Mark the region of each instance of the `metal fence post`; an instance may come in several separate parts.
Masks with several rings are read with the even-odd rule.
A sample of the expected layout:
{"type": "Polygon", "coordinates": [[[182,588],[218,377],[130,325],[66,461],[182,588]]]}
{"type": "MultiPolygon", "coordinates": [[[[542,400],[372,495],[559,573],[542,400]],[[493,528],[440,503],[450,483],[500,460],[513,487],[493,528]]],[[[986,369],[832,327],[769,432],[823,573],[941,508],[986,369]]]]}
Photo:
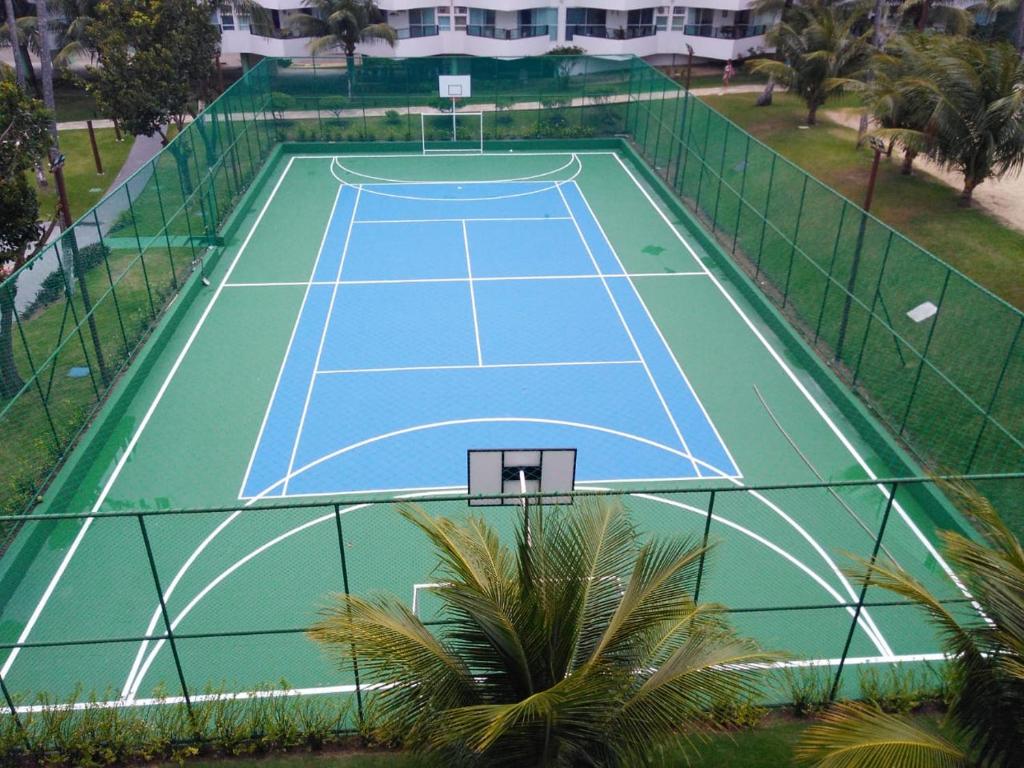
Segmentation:
{"type": "Polygon", "coordinates": [[[829,695],[829,701],[834,701],[838,692],[845,663],[860,616],[862,612],[873,568],[877,560],[877,556],[880,549],[888,521],[899,485],[899,481],[893,481],[873,548],[868,567],[853,616],[834,680],[829,695]]]}
{"type": "Polygon", "coordinates": [[[898,433],[901,437],[904,432],[919,385],[928,354],[934,335],[935,329],[940,321],[944,298],[950,280],[951,270],[947,269],[942,289],[940,293],[937,305],[937,309],[930,327],[915,377],[914,381],[900,425],[898,433]]]}
{"type": "Polygon", "coordinates": [[[0,674],[0,691],[2,691],[3,696],[18,729],[25,737],[27,743],[28,737],[27,731],[20,718],[15,704],[4,679],[0,674]]]}
{"type": "Polygon", "coordinates": [[[759,278],[762,259],[772,191],[773,189],[774,174],[776,163],[779,155],[773,152],[768,183],[764,212],[762,218],[762,225],[756,258],[755,267],[755,279],[759,278]]]}
{"type": "Polygon", "coordinates": [[[833,249],[825,284],[825,288],[818,317],[815,325],[814,344],[818,342],[829,294],[833,280],[832,276],[837,258],[842,232],[846,212],[850,205],[844,203],[841,209],[841,213],[839,223],[834,240],[833,249]]]}
{"type": "Polygon", "coordinates": [[[744,154],[741,183],[737,201],[737,209],[731,253],[735,254],[738,243],[738,235],[745,198],[745,190],[747,175],[747,168],[749,160],[749,152],[751,141],[751,135],[747,134],[744,154]]]}
{"type": "Polygon", "coordinates": [[[725,184],[724,173],[724,166],[730,132],[728,122],[724,126],[726,128],[718,172],[718,187],[716,191],[714,210],[712,216],[712,234],[717,234],[718,214],[722,186],[725,184]]]}
{"type": "MultiPolygon", "coordinates": [[[[346,597],[350,596],[350,592],[345,549],[341,520],[340,505],[335,503],[334,507],[336,530],[338,540],[343,582],[343,587],[346,597]]],[[[357,706],[357,711],[360,727],[364,726],[364,713],[361,692],[361,685],[357,658],[354,645],[352,645],[353,665],[357,706]]]]}
{"type": "Polygon", "coordinates": [[[140,527],[155,588],[157,593],[168,641],[172,652],[174,662],[189,716],[195,726],[195,720],[189,693],[186,683],[164,597],[163,591],[143,515],[138,513],[136,517],[140,527]]]}
{"type": "MultiPolygon", "coordinates": [[[[879,273],[875,291],[873,297],[871,307],[866,320],[865,330],[860,347],[858,352],[858,356],[850,386],[856,386],[860,371],[863,358],[871,327],[872,321],[875,315],[875,309],[881,296],[881,289],[888,261],[889,254],[894,234],[894,231],[890,230],[885,251],[879,273]]],[[[897,351],[899,351],[898,342],[897,343],[897,351]]]]}
{"type": "Polygon", "coordinates": [[[697,578],[694,594],[694,603],[698,603],[701,588],[705,563],[706,551],[708,544],[710,530],[713,514],[713,510],[716,497],[716,491],[712,490],[710,494],[702,542],[702,551],[699,560],[697,578]]]}
{"type": "Polygon", "coordinates": [[[801,194],[791,247],[791,251],[783,290],[783,300],[782,307],[785,308],[788,302],[788,295],[791,277],[802,220],[802,216],[809,176],[805,174],[801,194]]]}
{"type": "Polygon", "coordinates": [[[1009,347],[1001,370],[986,408],[983,421],[971,453],[964,471],[969,474],[972,468],[980,446],[986,428],[991,419],[991,413],[999,394],[1016,347],[1024,330],[1024,317],[1022,317],[1012,341],[1009,347]]]}

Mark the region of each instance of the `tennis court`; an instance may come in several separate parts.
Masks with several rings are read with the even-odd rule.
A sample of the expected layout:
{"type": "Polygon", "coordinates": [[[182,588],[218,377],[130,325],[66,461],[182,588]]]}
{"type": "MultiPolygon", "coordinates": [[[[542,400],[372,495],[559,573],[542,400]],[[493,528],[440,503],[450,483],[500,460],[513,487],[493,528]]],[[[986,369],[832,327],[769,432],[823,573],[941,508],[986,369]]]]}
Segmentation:
{"type": "MultiPolygon", "coordinates": [[[[46,545],[28,559],[3,613],[4,640],[31,644],[9,652],[0,671],[12,692],[93,692],[102,699],[136,703],[182,691],[168,642],[137,638],[163,634],[163,615],[151,572],[155,567],[189,689],[243,691],[282,682],[307,693],[352,690],[352,670],[336,670],[302,633],[331,591],[402,595],[424,618],[437,618],[427,592],[435,563],[424,539],[397,517],[390,500],[420,500],[437,514],[465,515],[466,501],[430,501],[466,491],[466,450],[523,447],[577,449],[576,488],[632,491],[622,499],[644,532],[700,537],[714,503],[713,552],[700,598],[729,604],[739,629],[799,663],[826,664],[842,655],[860,587],[841,572],[850,554],[869,557],[879,525],[889,516],[884,552],[945,598],[963,595],[934,546],[934,523],[914,491],[902,486],[894,498],[875,480],[896,474],[763,321],[619,152],[584,150],[463,154],[283,154],[270,164],[237,213],[241,221],[200,295],[144,367],[121,384],[79,464],[66,470],[59,487],[95,519],[47,524],[46,545]],[[832,488],[736,491],[760,484],[861,480],[864,484],[832,488]],[[102,512],[212,509],[216,512],[104,518],[102,512]],[[70,635],[105,641],[49,648],[70,635]]],[[[860,612],[849,650],[854,666],[939,659],[937,638],[918,613],[893,606],[872,606],[860,612]]],[[[515,523],[514,507],[482,512],[504,533],[515,523]]],[[[11,550],[32,536],[32,522],[11,550]]]]}

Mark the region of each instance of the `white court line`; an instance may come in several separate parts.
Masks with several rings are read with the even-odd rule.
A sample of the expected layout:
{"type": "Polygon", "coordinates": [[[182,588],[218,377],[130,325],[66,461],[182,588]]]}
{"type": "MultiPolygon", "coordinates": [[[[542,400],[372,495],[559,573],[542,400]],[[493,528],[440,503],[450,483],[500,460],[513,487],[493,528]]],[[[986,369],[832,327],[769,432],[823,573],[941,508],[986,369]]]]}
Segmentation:
{"type": "Polygon", "coordinates": [[[700,471],[692,458],[692,453],[671,411],[668,406],[636,340],[610,288],[583,232],[559,184],[558,189],[559,195],[566,210],[572,218],[579,237],[584,246],[597,274],[600,278],[606,293],[638,357],[642,362],[644,369],[656,395],[668,419],[670,424],[685,452],[691,456],[690,460],[696,474],[701,475],[700,471]]]}
{"type": "MultiPolygon", "coordinates": [[[[712,430],[730,462],[736,470],[738,475],[742,477],[742,472],[708,412],[686,374],[682,366],[652,315],[635,284],[629,280],[633,292],[655,330],[665,349],[694,400],[700,409],[707,423],[712,430]]],[[[627,272],[625,266],[604,230],[599,220],[579,186],[574,183],[576,190],[623,273],[627,272]]],[[[707,273],[705,268],[700,272],[707,273]]]]}
{"type": "MultiPolygon", "coordinates": [[[[573,153],[567,162],[558,168],[529,176],[507,179],[463,181],[454,182],[458,184],[513,183],[522,183],[535,180],[558,173],[570,167],[575,162],[579,161],[573,153]]],[[[332,167],[336,165],[342,172],[346,172],[359,177],[380,182],[400,184],[449,184],[453,182],[437,181],[420,181],[413,179],[402,180],[368,175],[348,168],[339,161],[339,157],[335,156],[332,160],[332,167]]],[[[549,155],[555,158],[559,155],[549,155]]],[[[479,156],[479,152],[473,156],[479,156]]]]}
{"type": "MultiPolygon", "coordinates": [[[[435,203],[456,203],[477,202],[512,199],[542,194],[555,190],[562,183],[574,180],[575,175],[564,181],[552,182],[531,182],[531,184],[545,184],[543,186],[523,192],[499,194],[477,197],[457,197],[453,198],[406,195],[386,192],[368,187],[365,189],[366,193],[382,197],[402,200],[421,201],[435,203]]],[[[448,185],[458,186],[456,182],[448,185]]]]}
{"type": "MultiPolygon", "coordinates": [[[[335,518],[332,512],[302,523],[268,540],[233,563],[204,586],[171,621],[172,633],[195,607],[216,587],[241,567],[274,546],[301,532],[335,518]]],[[[745,527],[718,514],[715,519],[766,547],[786,560],[809,577],[840,604],[847,601],[829,583],[805,563],[780,546],[745,527]]],[[[129,700],[133,699],[164,641],[160,640],[156,644],[143,665],[126,683],[125,692],[121,695],[129,700]]],[[[666,504],[692,512],[702,517],[707,516],[707,511],[679,502],[648,494],[631,494],[635,497],[666,504]]],[[[863,614],[858,624],[862,623],[861,629],[879,646],[863,614]]],[[[361,504],[344,509],[342,515],[369,507],[371,504],[361,504]]],[[[414,585],[412,609],[416,613],[418,592],[414,585]]],[[[158,608],[147,634],[153,631],[159,612],[158,608]]],[[[852,615],[856,615],[854,607],[846,607],[846,611],[852,615]]],[[[262,493],[267,493],[282,482],[279,481],[262,493]]],[[[425,496],[437,494],[411,494],[407,497],[425,496]]],[[[891,649],[886,648],[882,653],[892,656],[891,649]]],[[[590,490],[607,490],[591,486],[590,490]]],[[[190,561],[198,555],[196,551],[190,561]]],[[[203,542],[202,549],[209,542],[203,542]]],[[[388,499],[380,503],[389,503],[388,499]]]]}
{"type": "MultiPolygon", "coordinates": [[[[474,282],[525,281],[546,280],[601,279],[603,275],[591,274],[575,274],[571,275],[536,275],[514,276],[474,276],[474,282]]],[[[348,285],[406,284],[466,282],[468,278],[452,277],[450,278],[419,278],[363,280],[344,280],[339,282],[348,285]]],[[[243,282],[226,284],[226,288],[257,288],[290,287],[313,285],[334,285],[338,281],[315,281],[311,283],[303,281],[282,281],[278,282],[243,282]]],[[[707,273],[702,271],[689,271],[687,272],[659,273],[630,273],[626,274],[604,273],[603,277],[607,279],[632,278],[707,277],[707,273]]]]}
{"type": "MultiPolygon", "coordinates": [[[[450,161],[452,156],[412,154],[393,153],[367,154],[348,154],[344,153],[336,155],[319,154],[315,155],[292,155],[291,160],[331,160],[346,159],[379,158],[408,160],[413,159],[426,159],[450,161]]],[[[517,157],[557,157],[566,155],[565,151],[537,152],[486,151],[482,153],[475,153],[471,155],[459,155],[460,158],[499,157],[511,159],[517,157]]],[[[606,156],[615,155],[616,152],[609,150],[595,151],[578,151],[571,153],[576,156],[606,156]]]]}
{"type": "MultiPolygon", "coordinates": [[[[356,187],[356,196],[341,255],[329,306],[324,323],[312,371],[310,377],[300,419],[294,439],[288,467],[288,473],[292,471],[302,435],[321,359],[331,321],[343,269],[347,255],[354,222],[356,217],[362,191],[362,187],[356,187]]],[[[287,495],[288,480],[286,479],[283,492],[287,495]]]]}
{"type": "MultiPolygon", "coordinates": [[[[846,666],[884,665],[946,661],[950,657],[943,653],[919,653],[887,656],[877,656],[837,658],[801,659],[762,663],[744,664],[744,668],[773,669],[833,668],[842,663],[846,666]]],[[[185,703],[184,696],[155,698],[124,699],[53,704],[18,705],[15,710],[20,714],[51,712],[82,711],[97,709],[123,709],[164,705],[180,705],[185,703]]],[[[271,690],[240,691],[231,693],[197,694],[190,696],[190,701],[196,703],[304,696],[350,694],[356,691],[354,683],[330,686],[317,686],[271,690]]],[[[361,692],[385,690],[394,684],[373,683],[360,685],[361,692]]]]}
{"type": "Polygon", "coordinates": [[[322,369],[318,371],[318,375],[400,372],[415,371],[437,371],[487,369],[518,368],[568,367],[585,366],[630,365],[642,365],[641,360],[612,360],[610,361],[571,361],[523,363],[483,364],[460,364],[433,366],[417,366],[343,369],[322,369]]]}
{"type": "MultiPolygon", "coordinates": [[[[239,497],[245,491],[258,450],[261,444],[266,426],[295,340],[298,327],[306,306],[312,287],[315,283],[313,279],[316,274],[338,205],[341,196],[346,185],[339,185],[314,263],[309,276],[309,280],[305,283],[306,289],[298,313],[294,322],[290,337],[269,399],[265,411],[257,437],[252,449],[239,491],[239,497]]],[[[291,285],[304,285],[301,283],[295,283],[291,285]]]]}
{"type": "MultiPolygon", "coordinates": [[[[688,241],[681,235],[668,217],[616,153],[616,160],[679,241],[684,245],[724,297],[829,428],[870,479],[878,480],[877,476],[866,461],[793,371],[710,270],[704,264],[688,241]]],[[[980,612],[981,608],[954,571],[913,521],[897,500],[893,499],[893,507],[922,544],[964,596],[972,600],[972,605],[980,612]]],[[[887,500],[890,496],[889,489],[879,483],[877,487],[887,500]]]]}
{"type": "MultiPolygon", "coordinates": [[[[105,501],[113,486],[127,462],[157,407],[208,317],[241,256],[247,247],[292,165],[294,157],[288,163],[256,219],[211,299],[185,343],[130,440],[92,508],[90,514],[94,515],[105,501]]],[[[84,522],[18,637],[17,643],[24,643],[27,639],[95,518],[90,516],[84,522]]],[[[0,677],[6,677],[21,649],[14,647],[0,670],[0,677]]]]}
{"type": "Polygon", "coordinates": [[[481,343],[474,289],[468,233],[467,225],[465,219],[461,222],[467,269],[467,278],[471,303],[473,325],[474,329],[477,360],[478,366],[483,367],[481,343]]]}
{"type": "Polygon", "coordinates": [[[396,224],[449,222],[454,223],[471,221],[472,222],[521,222],[568,221],[570,217],[540,216],[538,217],[475,217],[456,218],[402,219],[373,219],[357,220],[355,224],[396,224]]]}

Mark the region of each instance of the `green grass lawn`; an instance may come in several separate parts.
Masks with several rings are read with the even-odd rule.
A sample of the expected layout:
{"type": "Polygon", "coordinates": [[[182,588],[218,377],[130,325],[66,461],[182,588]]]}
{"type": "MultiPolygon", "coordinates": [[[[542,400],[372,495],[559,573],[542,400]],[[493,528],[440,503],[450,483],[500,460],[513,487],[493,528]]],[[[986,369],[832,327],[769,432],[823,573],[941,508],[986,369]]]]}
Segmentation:
{"type": "MultiPolygon", "coordinates": [[[[96,129],[96,136],[104,171],[103,175],[97,175],[87,130],[64,130],[59,133],[61,149],[66,158],[64,169],[72,218],[77,219],[100,200],[126,160],[132,141],[116,142],[114,129],[96,129]]],[[[39,199],[41,219],[48,220],[57,204],[56,186],[51,174],[47,174],[48,186],[44,189],[36,188],[39,199]]]]}
{"type": "Polygon", "coordinates": [[[54,85],[54,94],[57,120],[61,122],[68,121],[81,121],[100,117],[94,98],[81,84],[58,81],[54,85]]]}
{"type": "MultiPolygon", "coordinates": [[[[878,217],[1017,307],[1024,308],[1024,234],[1009,229],[977,208],[964,210],[957,206],[958,192],[922,173],[907,177],[901,175],[896,164],[885,163],[880,169],[872,211],[878,217]]],[[[754,106],[754,94],[704,97],[704,101],[821,180],[856,202],[863,202],[871,163],[871,152],[866,148],[856,149],[855,131],[832,124],[819,115],[819,125],[808,129],[799,129],[807,113],[803,105],[794,95],[776,93],[774,105],[765,109],[754,106]]],[[[853,103],[848,98],[831,104],[827,108],[849,106],[853,103]]]]}

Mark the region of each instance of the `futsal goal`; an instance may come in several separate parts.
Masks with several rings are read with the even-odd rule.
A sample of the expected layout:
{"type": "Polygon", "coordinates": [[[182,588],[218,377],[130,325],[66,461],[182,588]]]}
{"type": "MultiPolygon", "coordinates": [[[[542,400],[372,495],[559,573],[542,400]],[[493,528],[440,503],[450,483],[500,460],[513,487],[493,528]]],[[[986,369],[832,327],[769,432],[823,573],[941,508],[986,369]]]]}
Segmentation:
{"type": "Polygon", "coordinates": [[[449,113],[421,113],[421,136],[423,153],[483,153],[483,112],[459,112],[453,111],[449,113]]]}

